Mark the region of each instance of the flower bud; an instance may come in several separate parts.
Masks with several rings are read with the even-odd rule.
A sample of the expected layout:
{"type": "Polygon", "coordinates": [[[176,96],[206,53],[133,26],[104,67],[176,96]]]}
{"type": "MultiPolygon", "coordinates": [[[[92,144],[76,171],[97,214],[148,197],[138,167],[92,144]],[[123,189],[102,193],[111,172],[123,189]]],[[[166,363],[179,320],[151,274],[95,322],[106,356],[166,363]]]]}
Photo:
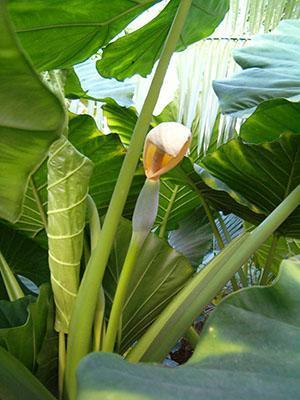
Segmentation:
{"type": "Polygon", "coordinates": [[[162,174],[167,172],[178,164],[183,158],[187,152],[191,139],[191,132],[188,128],[181,124],[176,122],[165,122],[158,125],[154,128],[150,130],[146,137],[144,148],[143,160],[145,172],[148,179],[157,180],[162,174]]]}

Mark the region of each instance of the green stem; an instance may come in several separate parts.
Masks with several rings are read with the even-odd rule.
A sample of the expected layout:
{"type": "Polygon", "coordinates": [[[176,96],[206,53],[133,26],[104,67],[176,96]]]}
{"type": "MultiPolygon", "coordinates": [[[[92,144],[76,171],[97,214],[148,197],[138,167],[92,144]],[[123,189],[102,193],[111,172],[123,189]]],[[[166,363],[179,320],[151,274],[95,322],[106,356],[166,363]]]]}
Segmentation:
{"type": "Polygon", "coordinates": [[[228,243],[231,242],[232,239],[230,233],[229,233],[225,223],[224,222],[224,221],[220,213],[218,211],[218,219],[220,223],[222,229],[225,237],[228,243]]]}
{"type": "Polygon", "coordinates": [[[174,204],[179,187],[179,185],[175,185],[174,190],[172,194],[166,211],[160,228],[159,235],[160,238],[164,238],[165,236],[167,224],[170,214],[174,204]]]}
{"type": "Polygon", "coordinates": [[[127,254],[124,263],[120,276],[115,295],[112,307],[108,324],[107,329],[106,335],[103,346],[103,351],[108,352],[113,352],[115,342],[122,313],[123,306],[134,267],[135,265],[142,246],[144,242],[144,238],[140,238],[140,235],[133,233],[129,246],[127,254]]]}
{"type": "Polygon", "coordinates": [[[199,273],[187,284],[169,304],[141,338],[128,355],[127,359],[134,362],[143,361],[157,362],[162,360],[176,342],[185,332],[202,310],[216,295],[224,286],[230,278],[287,218],[295,209],[300,203],[300,184],[284,200],[262,223],[250,233],[245,233],[240,237],[234,240],[220,253],[199,273]]]}
{"type": "Polygon", "coordinates": [[[277,234],[274,234],[272,240],[272,241],[267,257],[265,266],[260,278],[260,285],[266,285],[267,283],[271,267],[274,257],[278,241],[279,237],[277,234]]]}
{"type": "Polygon", "coordinates": [[[186,332],[184,335],[184,336],[188,341],[192,347],[194,349],[195,349],[198,343],[199,339],[199,335],[196,330],[192,325],[186,332]]]}
{"type": "Polygon", "coordinates": [[[0,272],[10,301],[14,301],[23,297],[24,297],[24,294],[14,274],[0,251],[0,272]]]}
{"type": "Polygon", "coordinates": [[[60,331],[59,334],[59,350],[58,371],[58,382],[59,396],[59,400],[63,400],[64,377],[65,372],[66,354],[66,349],[65,336],[64,332],[60,331]]]}
{"type": "Polygon", "coordinates": [[[156,70],[147,96],[133,133],[130,145],[128,149],[114,190],[101,233],[101,237],[94,252],[92,254],[81,283],[73,311],[70,325],[66,372],[66,387],[69,400],[76,400],[76,368],[81,358],[87,354],[89,350],[91,333],[99,286],[101,283],[119,222],[127,197],[134,174],[142,149],[144,140],[151,121],[153,111],[158,98],[163,81],[172,55],[174,51],[184,25],[185,20],[192,2],[192,0],[181,0],[177,12],[163,48],[158,65],[156,70]]]}
{"type": "Polygon", "coordinates": [[[104,291],[102,285],[101,286],[99,291],[99,295],[96,307],[94,320],[93,333],[93,351],[100,351],[101,347],[103,330],[104,329],[104,325],[105,303],[105,298],[104,291]]]}

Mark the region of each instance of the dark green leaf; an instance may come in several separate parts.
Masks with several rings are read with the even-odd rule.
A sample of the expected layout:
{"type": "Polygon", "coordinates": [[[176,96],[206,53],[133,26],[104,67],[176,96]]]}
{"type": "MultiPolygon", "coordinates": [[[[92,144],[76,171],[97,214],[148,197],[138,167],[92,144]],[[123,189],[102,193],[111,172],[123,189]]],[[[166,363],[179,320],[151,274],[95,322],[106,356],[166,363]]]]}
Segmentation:
{"type": "Polygon", "coordinates": [[[3,0],[0,4],[0,103],[1,107],[0,122],[0,169],[1,173],[0,180],[0,217],[13,222],[17,221],[22,211],[22,204],[30,175],[42,162],[51,143],[61,134],[65,121],[65,115],[62,105],[56,97],[42,82],[31,66],[22,50],[19,46],[7,17],[3,0]]]}
{"type": "MultiPolygon", "coordinates": [[[[104,50],[102,58],[97,64],[98,70],[103,77],[113,77],[119,80],[123,80],[128,77],[138,74],[145,76],[151,72],[154,64],[160,55],[162,47],[166,38],[175,15],[179,4],[179,0],[171,0],[158,16],[141,28],[118,39],[106,47],[104,50]]],[[[176,49],[180,51],[184,50],[187,46],[208,36],[212,33],[222,20],[228,10],[229,4],[228,0],[193,0],[191,7],[176,49]]]]}
{"type": "Polygon", "coordinates": [[[90,0],[86,2],[75,0],[68,0],[63,2],[59,0],[34,0],[27,2],[20,0],[9,0],[9,10],[21,43],[30,56],[36,68],[40,71],[70,67],[86,59],[97,52],[100,48],[104,46],[119,33],[137,16],[159,0],[141,0],[137,1],[125,0],[114,0],[110,3],[105,0],[90,0]]]}
{"type": "Polygon", "coordinates": [[[13,272],[29,279],[38,286],[43,283],[49,281],[48,253],[35,242],[18,233],[13,229],[0,223],[0,248],[3,255],[13,272]]]}
{"type": "Polygon", "coordinates": [[[47,390],[30,372],[25,366],[9,353],[0,346],[0,365],[1,369],[0,380],[0,398],[4,400],[56,400],[47,390]]]}
{"type": "Polygon", "coordinates": [[[50,286],[41,286],[39,297],[36,299],[30,295],[13,302],[2,300],[0,302],[0,345],[22,362],[27,368],[33,371],[35,370],[38,354],[42,346],[46,330],[49,305],[51,301],[50,292],[50,286]]]}
{"type": "Polygon", "coordinates": [[[178,229],[169,232],[168,240],[171,246],[186,257],[190,261],[193,266],[198,267],[203,260],[204,257],[212,247],[212,239],[213,237],[211,227],[206,215],[203,215],[203,209],[200,208],[196,209],[181,221],[180,220],[178,229]]]}
{"type": "MultiPolygon", "coordinates": [[[[123,352],[137,339],[142,335],[148,326],[152,323],[173,297],[181,288],[187,280],[191,277],[193,270],[186,258],[181,255],[174,250],[163,240],[151,233],[145,243],[141,251],[128,291],[128,296],[124,306],[122,326],[122,341],[120,351],[123,352]]],[[[109,312],[114,295],[115,289],[126,254],[131,236],[131,222],[122,220],[117,233],[113,250],[104,279],[103,285],[106,293],[107,303],[107,312],[109,312]]]]}
{"type": "Polygon", "coordinates": [[[194,354],[186,365],[176,368],[164,368],[153,365],[128,363],[119,356],[106,353],[94,353],[86,357],[81,363],[78,370],[79,392],[78,400],[114,399],[115,400],[160,400],[187,399],[230,400],[234,398],[246,400],[258,399],[293,400],[298,398],[300,389],[300,366],[298,345],[300,338],[300,319],[299,315],[300,299],[300,260],[295,258],[283,262],[279,278],[273,286],[267,288],[255,287],[242,290],[229,296],[218,305],[215,311],[207,321],[194,354]]]}
{"type": "Polygon", "coordinates": [[[243,140],[253,143],[261,143],[267,141],[271,141],[279,138],[282,133],[289,132],[297,134],[300,134],[300,103],[296,103],[283,99],[274,99],[261,103],[253,114],[245,121],[241,127],[240,134],[243,140]]]}
{"type": "Polygon", "coordinates": [[[214,81],[214,88],[219,98],[221,107],[224,113],[230,113],[242,111],[247,112],[254,107],[263,101],[272,98],[284,97],[285,98],[298,97],[300,88],[300,72],[298,67],[298,63],[300,54],[300,20],[285,20],[280,23],[277,29],[271,33],[260,35],[253,39],[251,45],[243,47],[234,53],[234,60],[244,69],[232,77],[221,81],[214,81]]]}

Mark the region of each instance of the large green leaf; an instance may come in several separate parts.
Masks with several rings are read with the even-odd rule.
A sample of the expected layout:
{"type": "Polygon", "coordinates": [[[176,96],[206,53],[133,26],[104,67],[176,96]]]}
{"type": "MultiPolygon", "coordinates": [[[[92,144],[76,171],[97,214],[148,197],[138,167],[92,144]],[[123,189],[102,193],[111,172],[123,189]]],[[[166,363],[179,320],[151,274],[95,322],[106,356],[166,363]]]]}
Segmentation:
{"type": "Polygon", "coordinates": [[[47,251],[41,247],[35,242],[22,235],[15,230],[3,224],[0,224],[0,249],[4,257],[12,270],[16,274],[21,275],[29,279],[38,286],[43,283],[49,281],[50,276],[49,275],[48,258],[47,251]]]}
{"type": "Polygon", "coordinates": [[[51,293],[49,285],[41,287],[39,296],[36,300],[33,296],[27,296],[18,300],[11,302],[4,300],[0,300],[0,346],[4,347],[10,353],[18,359],[29,369],[34,371],[36,366],[38,354],[42,346],[46,330],[49,307],[51,300],[51,293]]]}
{"type": "MultiPolygon", "coordinates": [[[[124,306],[122,325],[122,339],[120,351],[123,352],[137,339],[142,335],[148,326],[152,323],[173,297],[178,292],[194,272],[187,259],[174,250],[163,240],[151,233],[147,239],[140,253],[135,270],[128,289],[128,296],[124,306]]],[[[128,248],[131,236],[131,223],[123,218],[119,227],[115,241],[112,254],[109,261],[103,284],[107,300],[107,307],[106,312],[109,312],[116,288],[116,284],[118,280],[128,248]]]]}
{"type": "Polygon", "coordinates": [[[282,133],[287,132],[298,134],[300,134],[300,103],[296,103],[283,99],[274,99],[261,103],[256,110],[241,126],[240,135],[243,140],[253,143],[261,143],[267,141],[271,141],[279,138],[282,133]]]}
{"type": "Polygon", "coordinates": [[[279,278],[273,286],[264,288],[255,287],[242,290],[228,297],[220,303],[207,321],[193,356],[186,365],[176,368],[163,368],[159,366],[143,364],[130,364],[117,355],[105,353],[94,353],[86,357],[81,363],[78,371],[79,393],[78,400],[93,400],[100,399],[129,400],[184,399],[191,400],[203,398],[210,400],[231,400],[235,398],[246,400],[256,399],[261,400],[268,398],[279,400],[293,400],[298,398],[300,390],[300,359],[298,345],[300,337],[300,320],[299,316],[300,298],[300,260],[295,258],[283,262],[279,278]]]}
{"type": "MultiPolygon", "coordinates": [[[[230,188],[230,194],[240,201],[238,194],[253,205],[253,209],[257,209],[261,214],[266,216],[274,210],[295,187],[300,184],[300,177],[299,173],[300,167],[300,135],[294,135],[288,132],[283,134],[276,141],[257,144],[245,143],[238,139],[233,139],[203,159],[201,164],[212,174],[212,178],[203,174],[203,178],[208,185],[215,178],[230,188]]],[[[296,238],[300,238],[300,207],[298,207],[278,229],[284,235],[296,238]]],[[[233,210],[237,215],[244,216],[233,210]]]]}
{"type": "Polygon", "coordinates": [[[0,169],[1,173],[0,180],[0,217],[13,222],[17,221],[21,213],[24,195],[31,174],[43,160],[51,143],[61,134],[65,121],[65,116],[63,108],[60,102],[56,97],[42,82],[38,75],[36,74],[18,43],[6,14],[5,1],[0,1],[0,103],[1,108],[0,119],[0,169]]]}
{"type": "Polygon", "coordinates": [[[30,372],[27,368],[12,355],[1,347],[0,348],[0,365],[1,369],[0,380],[0,398],[4,400],[45,400],[56,400],[47,390],[30,372]]]}
{"type": "Polygon", "coordinates": [[[21,43],[30,56],[36,68],[40,71],[69,67],[83,61],[96,52],[118,34],[138,15],[157,2],[159,0],[141,0],[137,1],[125,0],[114,0],[110,2],[103,0],[90,0],[84,3],[79,0],[35,0],[28,2],[21,0],[9,0],[9,10],[21,43]]]}
{"type": "Polygon", "coordinates": [[[272,98],[284,97],[285,98],[299,97],[300,85],[300,72],[298,66],[298,62],[300,54],[300,20],[287,20],[281,22],[276,30],[271,33],[258,36],[252,40],[251,45],[243,47],[234,53],[234,59],[244,69],[232,77],[224,80],[214,82],[214,88],[219,98],[221,107],[224,113],[229,113],[238,112],[243,110],[248,111],[263,101],[272,98]]]}
{"type": "MultiPolygon", "coordinates": [[[[171,0],[158,16],[141,28],[118,39],[114,42],[107,46],[104,50],[102,58],[97,64],[98,70],[103,77],[113,77],[119,80],[138,74],[145,76],[150,73],[154,64],[159,57],[164,43],[177,10],[179,4],[179,0],[171,0]]],[[[229,7],[229,0],[193,0],[191,7],[177,46],[176,50],[181,51],[194,42],[198,41],[210,35],[223,19],[229,7]]]]}

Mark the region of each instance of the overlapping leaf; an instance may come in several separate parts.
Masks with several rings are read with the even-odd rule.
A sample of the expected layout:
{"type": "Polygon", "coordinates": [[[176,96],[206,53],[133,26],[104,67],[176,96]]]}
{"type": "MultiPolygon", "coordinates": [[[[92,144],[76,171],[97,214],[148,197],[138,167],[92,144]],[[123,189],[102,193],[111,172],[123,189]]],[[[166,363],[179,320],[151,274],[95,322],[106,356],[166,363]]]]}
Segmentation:
{"type": "Polygon", "coordinates": [[[96,52],[119,33],[136,17],[159,0],[141,0],[137,1],[123,0],[114,0],[110,2],[103,0],[90,0],[86,2],[75,0],[69,0],[62,2],[58,0],[35,0],[28,2],[21,0],[11,0],[9,4],[9,10],[21,43],[30,56],[36,68],[40,71],[69,67],[83,61],[96,52]]]}
{"type": "Polygon", "coordinates": [[[300,41],[299,37],[300,27],[300,20],[285,20],[280,23],[277,29],[270,33],[258,36],[254,39],[250,45],[238,50],[233,54],[236,62],[244,69],[232,77],[221,81],[214,81],[214,88],[219,98],[221,107],[224,113],[247,112],[254,107],[263,101],[273,98],[283,97],[286,98],[299,98],[300,82],[300,74],[298,66],[298,62],[300,54],[300,41]]]}
{"type": "MultiPolygon", "coordinates": [[[[122,339],[120,351],[123,352],[137,339],[141,336],[148,326],[154,321],[161,311],[181,288],[187,280],[191,277],[193,270],[187,259],[168,246],[166,242],[158,238],[155,234],[150,234],[141,251],[130,284],[128,291],[128,296],[124,306],[122,325],[122,339]]],[[[131,225],[129,221],[122,220],[115,240],[113,251],[109,261],[103,284],[107,299],[107,308],[106,312],[109,312],[114,295],[115,289],[126,254],[131,236],[131,225]]]]}
{"type": "Polygon", "coordinates": [[[17,221],[22,211],[23,200],[30,176],[46,156],[49,147],[53,141],[59,137],[65,123],[65,117],[63,107],[56,97],[42,82],[39,76],[35,73],[26,56],[20,47],[13,32],[5,10],[4,1],[0,2],[0,104],[1,108],[0,119],[0,169],[1,173],[0,180],[0,217],[13,222],[17,221]]]}
{"type": "Polygon", "coordinates": [[[209,400],[230,400],[235,397],[246,400],[256,399],[261,400],[272,397],[277,400],[287,399],[292,400],[298,397],[300,389],[300,367],[298,344],[300,336],[300,320],[298,311],[300,306],[300,262],[297,258],[283,262],[279,278],[273,286],[264,288],[256,287],[242,290],[228,297],[220,303],[208,320],[193,356],[186,365],[176,368],[164,368],[152,365],[128,363],[119,356],[106,353],[95,353],[88,356],[81,362],[78,373],[79,387],[78,400],[97,400],[100,396],[104,400],[112,397],[116,400],[159,400],[183,399],[192,400],[204,397],[209,400]]]}
{"type": "MultiPolygon", "coordinates": [[[[103,77],[113,77],[119,80],[138,74],[145,76],[150,73],[155,62],[159,57],[162,48],[177,10],[179,4],[179,0],[171,0],[158,16],[138,30],[120,38],[105,48],[102,59],[97,64],[98,70],[103,77]]],[[[193,0],[191,7],[177,46],[177,51],[183,50],[189,45],[210,35],[222,20],[228,10],[229,4],[228,0],[193,0]]]]}
{"type": "MultiPolygon", "coordinates": [[[[300,184],[300,135],[294,135],[290,133],[284,133],[276,141],[257,144],[245,143],[238,139],[234,139],[222,146],[217,150],[203,159],[202,163],[207,170],[218,180],[229,187],[231,196],[240,195],[256,208],[261,214],[266,216],[274,210],[295,187],[300,184]]],[[[298,207],[278,229],[284,235],[296,238],[300,238],[300,207],[298,207]]],[[[204,179],[207,184],[210,184],[211,177],[204,175],[204,179]]],[[[244,218],[245,216],[233,209],[236,214],[244,218]]],[[[238,197],[235,198],[239,201],[238,197]]]]}

